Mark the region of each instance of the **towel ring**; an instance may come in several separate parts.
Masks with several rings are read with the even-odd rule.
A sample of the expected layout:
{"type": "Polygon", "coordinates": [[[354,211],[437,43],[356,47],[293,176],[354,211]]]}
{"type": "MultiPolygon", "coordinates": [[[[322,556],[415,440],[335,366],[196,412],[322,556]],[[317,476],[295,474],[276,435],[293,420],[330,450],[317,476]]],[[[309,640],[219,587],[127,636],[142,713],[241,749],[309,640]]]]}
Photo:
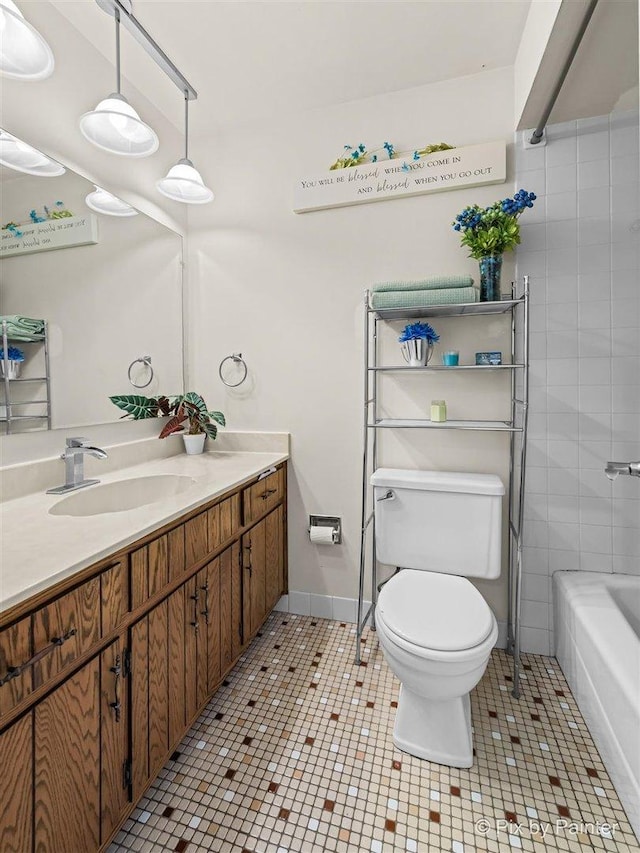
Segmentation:
{"type": "Polygon", "coordinates": [[[242,357],[242,353],[233,353],[233,354],[224,358],[219,365],[219,376],[224,385],[228,387],[237,387],[243,383],[247,378],[248,370],[246,363],[242,357]],[[224,378],[223,371],[223,366],[228,361],[232,361],[236,364],[242,364],[243,374],[239,381],[234,383],[228,381],[224,378]]]}
{"type": "Polygon", "coordinates": [[[144,356],[136,359],[129,365],[128,372],[128,377],[130,384],[137,388],[145,388],[150,385],[154,377],[154,371],[151,362],[151,356],[144,356]],[[147,367],[149,371],[149,377],[147,382],[140,384],[134,382],[131,376],[131,372],[135,364],[140,363],[147,367]]]}

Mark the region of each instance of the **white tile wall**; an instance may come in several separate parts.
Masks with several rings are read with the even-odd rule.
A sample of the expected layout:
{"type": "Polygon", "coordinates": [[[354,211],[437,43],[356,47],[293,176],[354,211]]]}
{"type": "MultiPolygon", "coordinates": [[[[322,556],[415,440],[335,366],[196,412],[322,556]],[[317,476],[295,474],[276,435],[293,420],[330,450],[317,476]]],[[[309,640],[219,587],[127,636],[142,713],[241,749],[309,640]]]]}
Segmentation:
{"type": "Polygon", "coordinates": [[[546,148],[523,149],[521,133],[516,135],[517,185],[539,195],[535,207],[523,216],[517,275],[529,274],[531,281],[530,433],[526,487],[522,641],[525,651],[553,653],[550,576],[556,571],[566,569],[640,574],[640,482],[623,477],[610,484],[603,471],[607,459],[640,459],[640,248],[639,119],[637,111],[568,122],[548,127],[546,148]]]}

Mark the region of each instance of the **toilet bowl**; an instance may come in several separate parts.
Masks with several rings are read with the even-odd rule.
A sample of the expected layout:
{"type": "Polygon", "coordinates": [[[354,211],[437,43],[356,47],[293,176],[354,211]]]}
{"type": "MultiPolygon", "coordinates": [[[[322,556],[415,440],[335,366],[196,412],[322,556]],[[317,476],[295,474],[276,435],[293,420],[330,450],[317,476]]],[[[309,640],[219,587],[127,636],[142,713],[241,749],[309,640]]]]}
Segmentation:
{"type": "Polygon", "coordinates": [[[375,619],[380,646],[391,669],[401,683],[393,740],[399,749],[421,758],[453,767],[470,767],[473,763],[473,747],[469,693],[481,679],[498,636],[497,621],[480,592],[464,577],[404,568],[382,588],[376,608],[375,619]]]}

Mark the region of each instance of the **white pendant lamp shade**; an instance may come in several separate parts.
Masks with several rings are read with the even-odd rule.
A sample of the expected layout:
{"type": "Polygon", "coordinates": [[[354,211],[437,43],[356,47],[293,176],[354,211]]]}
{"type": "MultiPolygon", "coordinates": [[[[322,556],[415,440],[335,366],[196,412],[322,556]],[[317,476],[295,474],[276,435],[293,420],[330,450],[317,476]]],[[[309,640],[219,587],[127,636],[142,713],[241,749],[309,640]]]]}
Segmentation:
{"type": "Polygon", "coordinates": [[[59,163],[43,154],[43,153],[6,132],[2,131],[0,135],[0,164],[17,171],[32,175],[48,177],[56,177],[65,173],[65,168],[59,163]]]}
{"type": "Polygon", "coordinates": [[[96,186],[95,191],[86,196],[85,201],[88,207],[97,213],[102,214],[119,217],[129,217],[138,215],[138,211],[130,205],[102,188],[96,186]]]}
{"type": "Polygon", "coordinates": [[[213,200],[214,194],[205,184],[200,174],[189,159],[183,158],[169,170],[165,178],[158,181],[156,185],[158,190],[164,195],[170,199],[184,203],[193,204],[204,204],[213,200]]]}
{"type": "Polygon", "coordinates": [[[12,0],[0,0],[0,73],[10,78],[34,81],[45,79],[51,75],[54,69],[54,58],[50,47],[38,32],[25,18],[12,0]]]}
{"type": "Polygon", "coordinates": [[[85,138],[100,149],[123,156],[138,157],[145,157],[154,153],[159,147],[158,138],[154,130],[142,121],[135,110],[122,95],[114,93],[100,102],[94,110],[83,115],[80,120],[80,129],[85,138]]]}

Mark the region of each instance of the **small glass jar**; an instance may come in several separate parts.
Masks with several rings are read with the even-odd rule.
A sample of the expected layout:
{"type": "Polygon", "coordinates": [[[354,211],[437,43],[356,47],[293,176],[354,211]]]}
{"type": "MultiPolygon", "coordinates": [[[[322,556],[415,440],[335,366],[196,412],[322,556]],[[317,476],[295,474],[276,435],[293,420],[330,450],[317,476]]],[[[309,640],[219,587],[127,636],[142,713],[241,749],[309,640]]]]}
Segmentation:
{"type": "Polygon", "coordinates": [[[430,417],[431,422],[444,422],[447,420],[446,407],[446,402],[443,400],[431,400],[430,417]]]}

